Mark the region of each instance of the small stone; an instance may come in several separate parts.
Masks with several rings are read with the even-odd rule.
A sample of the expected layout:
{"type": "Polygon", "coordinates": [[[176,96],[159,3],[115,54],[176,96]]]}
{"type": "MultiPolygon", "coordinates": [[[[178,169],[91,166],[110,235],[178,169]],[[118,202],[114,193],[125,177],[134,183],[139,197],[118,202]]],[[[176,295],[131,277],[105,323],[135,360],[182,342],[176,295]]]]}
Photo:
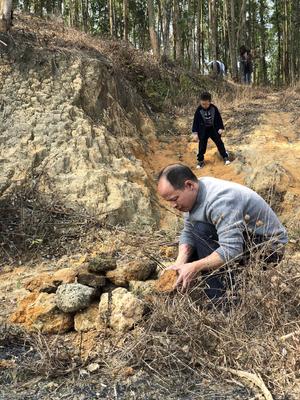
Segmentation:
{"type": "Polygon", "coordinates": [[[135,324],[142,320],[144,309],[144,305],[142,301],[124,288],[117,288],[111,293],[110,297],[108,293],[104,293],[101,297],[99,305],[100,325],[104,328],[107,326],[111,328],[115,331],[121,333],[125,332],[133,328],[135,324]]]}
{"type": "Polygon", "coordinates": [[[92,363],[87,366],[87,370],[91,373],[96,372],[98,369],[99,371],[100,365],[97,363],[92,363]]]}
{"type": "Polygon", "coordinates": [[[160,254],[164,257],[165,257],[169,259],[176,258],[176,257],[178,250],[178,246],[165,246],[161,248],[160,249],[160,254]]]}
{"type": "Polygon", "coordinates": [[[64,268],[53,273],[52,272],[39,274],[39,275],[35,277],[28,280],[24,285],[26,289],[32,292],[38,292],[55,293],[59,285],[63,283],[71,283],[75,282],[75,279],[77,275],[77,271],[71,268],[64,268]]]}
{"type": "Polygon", "coordinates": [[[65,312],[70,313],[78,311],[87,308],[91,304],[92,300],[96,293],[96,289],[77,283],[72,284],[63,284],[58,287],[56,294],[56,304],[59,309],[65,312]]]}
{"type": "Polygon", "coordinates": [[[79,273],[77,278],[77,282],[84,285],[98,289],[103,287],[106,283],[106,279],[105,276],[97,275],[90,273],[79,273]]]}
{"type": "Polygon", "coordinates": [[[57,307],[55,301],[55,294],[33,292],[31,293],[21,301],[17,309],[10,318],[10,322],[23,325],[26,330],[31,331],[37,331],[43,333],[63,333],[68,331],[73,328],[74,321],[72,315],[61,312],[57,307]]]}
{"type": "Polygon", "coordinates": [[[84,369],[80,369],[79,371],[79,375],[83,378],[89,376],[89,372],[88,371],[84,369]]]}
{"type": "Polygon", "coordinates": [[[99,255],[91,260],[88,265],[88,270],[91,272],[104,273],[108,271],[112,270],[116,268],[116,260],[112,257],[111,256],[99,255]]]}
{"type": "Polygon", "coordinates": [[[77,271],[71,268],[62,268],[64,269],[57,270],[57,271],[53,273],[53,281],[60,284],[63,283],[72,283],[74,282],[77,275],[77,271]]]}
{"type": "Polygon", "coordinates": [[[145,281],[155,272],[156,268],[156,263],[145,259],[141,259],[139,260],[135,260],[127,262],[128,263],[123,263],[114,270],[107,272],[106,277],[117,286],[127,286],[130,281],[145,281]]]}
{"type": "Polygon", "coordinates": [[[158,292],[164,293],[168,293],[173,292],[175,288],[174,287],[176,283],[177,279],[177,275],[176,271],[172,270],[165,270],[155,284],[155,290],[158,292]]]}
{"type": "Polygon", "coordinates": [[[45,387],[48,389],[55,389],[58,385],[58,384],[52,381],[48,383],[45,387]]]}
{"type": "Polygon", "coordinates": [[[143,297],[154,293],[155,291],[155,287],[156,281],[154,280],[149,280],[145,281],[130,281],[129,284],[129,291],[138,296],[139,296],[143,297]]]}
{"type": "Polygon", "coordinates": [[[77,313],[76,314],[74,318],[74,327],[77,332],[86,332],[90,330],[97,329],[98,325],[99,317],[99,303],[92,303],[88,308],[77,313]]]}

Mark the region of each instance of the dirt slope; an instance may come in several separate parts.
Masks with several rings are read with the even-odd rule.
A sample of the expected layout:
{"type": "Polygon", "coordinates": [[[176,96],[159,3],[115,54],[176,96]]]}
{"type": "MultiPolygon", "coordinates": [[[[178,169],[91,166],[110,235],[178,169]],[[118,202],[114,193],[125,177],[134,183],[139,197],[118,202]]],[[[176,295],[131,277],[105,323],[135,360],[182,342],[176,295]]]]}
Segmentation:
{"type": "MultiPolygon", "coordinates": [[[[279,213],[286,223],[296,220],[300,214],[300,176],[299,172],[300,158],[300,126],[299,121],[300,103],[296,94],[276,93],[263,94],[259,91],[251,90],[246,97],[236,101],[231,106],[220,100],[221,110],[227,131],[222,137],[234,161],[228,166],[224,166],[213,142],[209,141],[208,149],[205,157],[206,167],[200,170],[196,169],[196,157],[198,144],[191,141],[189,132],[192,120],[192,111],[184,117],[178,117],[177,132],[172,135],[166,134],[152,141],[149,152],[137,155],[143,162],[144,168],[152,178],[162,168],[170,163],[181,162],[191,167],[198,177],[205,176],[212,176],[247,185],[261,194],[279,213]],[[288,96],[289,104],[286,104],[288,96]]],[[[166,224],[171,224],[170,219],[163,218],[166,224]]]]}

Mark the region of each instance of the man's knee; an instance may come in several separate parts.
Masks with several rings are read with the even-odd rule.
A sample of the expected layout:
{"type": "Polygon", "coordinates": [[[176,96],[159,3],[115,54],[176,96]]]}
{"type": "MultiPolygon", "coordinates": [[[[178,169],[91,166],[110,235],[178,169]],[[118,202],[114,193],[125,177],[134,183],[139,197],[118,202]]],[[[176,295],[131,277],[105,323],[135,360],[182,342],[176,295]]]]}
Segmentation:
{"type": "Polygon", "coordinates": [[[197,222],[194,226],[193,231],[194,240],[196,245],[196,248],[198,259],[201,259],[209,255],[213,252],[219,247],[218,238],[217,232],[214,226],[211,224],[201,222],[197,222]]]}
{"type": "Polygon", "coordinates": [[[204,222],[197,222],[194,226],[193,230],[194,234],[196,234],[205,237],[213,238],[217,240],[218,238],[216,228],[212,224],[204,222]]]}

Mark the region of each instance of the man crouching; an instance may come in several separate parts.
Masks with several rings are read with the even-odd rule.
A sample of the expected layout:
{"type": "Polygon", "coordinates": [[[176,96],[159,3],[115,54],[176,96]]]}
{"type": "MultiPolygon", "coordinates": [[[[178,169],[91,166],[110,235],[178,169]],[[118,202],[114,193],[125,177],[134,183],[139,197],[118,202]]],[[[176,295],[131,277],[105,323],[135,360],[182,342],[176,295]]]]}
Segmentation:
{"type": "Polygon", "coordinates": [[[179,252],[175,264],[169,268],[177,271],[178,275],[176,285],[186,289],[199,273],[207,276],[206,282],[208,286],[207,295],[211,298],[217,298],[222,296],[226,290],[222,277],[209,274],[213,271],[220,269],[231,261],[240,259],[250,246],[254,251],[258,251],[264,244],[267,251],[264,255],[265,262],[279,262],[284,252],[284,247],[288,240],[286,231],[271,208],[257,193],[242,185],[228,181],[209,177],[198,179],[189,167],[179,164],[174,164],[166,167],[158,174],[158,193],[176,209],[185,214],[184,227],[180,235],[179,252]],[[196,258],[192,256],[196,253],[196,258]]]}

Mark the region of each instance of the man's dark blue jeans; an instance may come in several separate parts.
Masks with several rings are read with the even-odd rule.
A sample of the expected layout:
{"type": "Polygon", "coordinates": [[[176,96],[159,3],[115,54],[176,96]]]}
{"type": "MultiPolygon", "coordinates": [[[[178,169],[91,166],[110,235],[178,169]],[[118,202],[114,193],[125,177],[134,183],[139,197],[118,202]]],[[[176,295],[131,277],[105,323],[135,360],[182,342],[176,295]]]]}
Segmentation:
{"type": "MultiPolygon", "coordinates": [[[[204,258],[208,256],[212,253],[219,247],[217,231],[213,225],[208,223],[199,222],[194,225],[193,233],[196,246],[195,248],[195,252],[192,257],[192,261],[198,260],[204,258]]],[[[217,299],[223,296],[228,288],[226,286],[225,281],[231,281],[230,277],[226,277],[227,271],[222,269],[213,273],[211,272],[203,272],[202,276],[205,282],[205,288],[204,290],[207,296],[211,299],[217,299]],[[228,278],[230,279],[223,279],[228,278]]]]}
{"type": "MultiPolygon", "coordinates": [[[[193,232],[195,244],[195,252],[192,257],[191,261],[199,260],[213,253],[219,246],[217,232],[213,224],[198,222],[194,226],[193,232]]],[[[211,299],[219,299],[225,294],[226,290],[232,289],[234,284],[234,276],[233,272],[230,268],[226,267],[214,272],[203,272],[202,275],[206,286],[204,290],[207,296],[211,299]]],[[[259,245],[266,243],[267,239],[261,236],[255,235],[251,237],[248,235],[244,234],[245,243],[244,248],[245,249],[243,257],[239,263],[241,265],[248,261],[249,257],[249,253],[248,248],[254,245],[259,245]]],[[[282,258],[283,252],[272,251],[272,252],[264,254],[262,258],[265,263],[278,263],[282,258]]]]}

